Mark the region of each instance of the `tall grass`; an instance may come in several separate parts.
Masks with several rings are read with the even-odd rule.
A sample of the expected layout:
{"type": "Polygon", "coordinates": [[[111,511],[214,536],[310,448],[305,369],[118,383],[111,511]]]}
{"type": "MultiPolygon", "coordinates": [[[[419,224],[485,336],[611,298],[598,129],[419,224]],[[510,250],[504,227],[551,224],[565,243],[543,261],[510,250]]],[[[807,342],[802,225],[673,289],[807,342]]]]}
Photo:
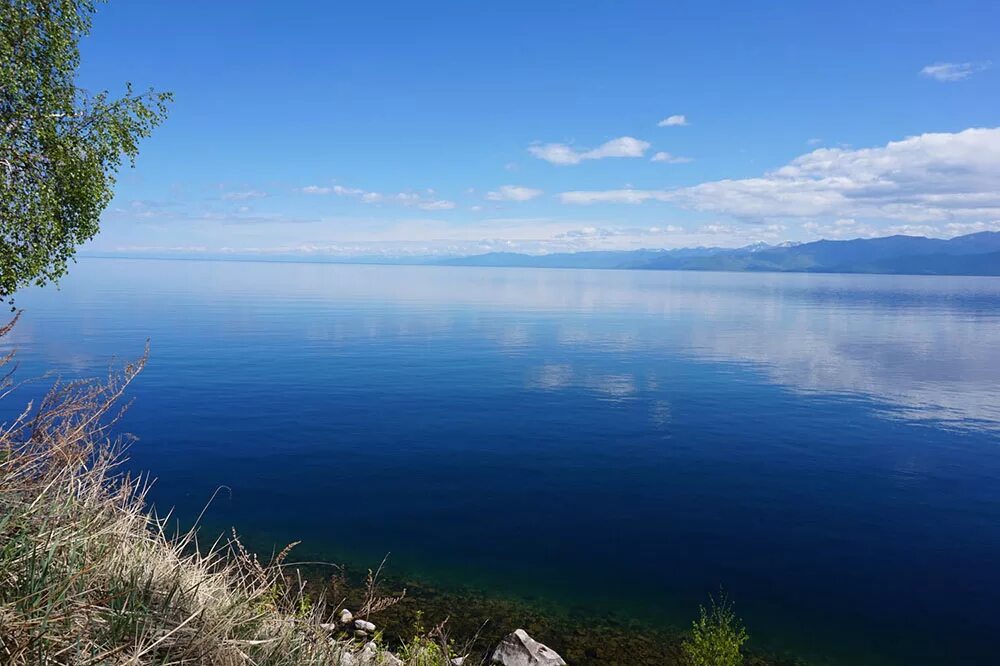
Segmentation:
{"type": "MultiPolygon", "coordinates": [[[[376,651],[358,652],[359,644],[344,638],[334,640],[321,624],[330,621],[335,605],[307,597],[303,583],[283,564],[288,548],[265,564],[243,548],[234,534],[205,547],[197,542],[196,533],[169,534],[166,520],[149,513],[145,501],[147,481],[121,472],[122,441],[111,436],[123,393],[145,364],[146,356],[100,382],[58,383],[38,405],[29,405],[20,416],[0,429],[0,663],[14,665],[61,664],[77,666],[95,664],[260,666],[400,663],[376,651]]],[[[8,372],[0,384],[0,398],[7,400],[14,385],[8,372]]],[[[0,360],[0,367],[10,368],[11,355],[0,360]]],[[[0,329],[1,338],[14,323],[0,329]]],[[[418,663],[427,664],[425,653],[418,663]]]]}

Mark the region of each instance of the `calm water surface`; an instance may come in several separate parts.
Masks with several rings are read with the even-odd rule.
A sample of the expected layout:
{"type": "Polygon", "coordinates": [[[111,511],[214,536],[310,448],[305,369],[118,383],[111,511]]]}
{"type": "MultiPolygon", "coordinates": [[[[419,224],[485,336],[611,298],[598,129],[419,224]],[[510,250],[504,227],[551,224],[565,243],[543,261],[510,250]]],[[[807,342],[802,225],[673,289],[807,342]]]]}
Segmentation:
{"type": "MultiPolygon", "coordinates": [[[[686,624],[707,594],[725,585],[759,645],[785,647],[836,664],[996,664],[1000,592],[1000,290],[999,279],[400,267],[81,259],[61,288],[26,292],[18,302],[27,312],[5,345],[19,348],[21,379],[53,369],[66,376],[102,374],[113,357],[135,357],[150,337],[152,360],[134,388],[135,403],[124,426],[139,437],[131,464],[158,477],[153,499],[187,517],[196,515],[220,485],[229,487],[208,512],[209,526],[236,525],[259,544],[303,539],[302,554],[367,566],[391,551],[394,571],[574,607],[601,608],[663,624],[686,624]]],[[[22,389],[22,399],[41,389],[43,382],[22,389]]]]}

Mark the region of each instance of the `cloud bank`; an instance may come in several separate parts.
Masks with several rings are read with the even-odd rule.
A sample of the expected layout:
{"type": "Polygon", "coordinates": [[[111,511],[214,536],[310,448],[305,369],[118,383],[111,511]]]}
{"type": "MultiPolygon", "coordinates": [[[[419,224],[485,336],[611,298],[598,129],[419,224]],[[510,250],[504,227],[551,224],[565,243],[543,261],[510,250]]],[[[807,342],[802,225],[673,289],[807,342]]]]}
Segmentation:
{"type": "Polygon", "coordinates": [[[1000,128],[981,128],[952,133],[927,133],[873,148],[859,149],[824,148],[802,155],[785,166],[755,178],[720,180],[672,190],[619,189],[596,191],[571,191],[560,194],[561,201],[569,204],[668,202],[689,209],[754,220],[773,218],[870,218],[916,223],[1000,220],[1000,128]]]}

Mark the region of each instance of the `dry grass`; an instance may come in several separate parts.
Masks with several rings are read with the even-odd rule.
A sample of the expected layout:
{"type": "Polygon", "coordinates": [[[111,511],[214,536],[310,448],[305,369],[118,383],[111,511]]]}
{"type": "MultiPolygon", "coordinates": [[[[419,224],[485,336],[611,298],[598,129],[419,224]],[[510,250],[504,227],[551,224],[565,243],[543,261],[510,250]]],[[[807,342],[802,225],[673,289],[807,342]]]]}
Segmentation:
{"type": "MultiPolygon", "coordinates": [[[[207,548],[199,547],[194,532],[171,537],[164,520],[149,513],[144,500],[147,483],[120,472],[122,441],[110,437],[124,390],[145,365],[145,357],[99,382],[58,383],[43,400],[0,429],[0,663],[13,665],[174,664],[241,666],[379,663],[384,657],[362,660],[354,653],[360,645],[341,639],[334,642],[321,626],[334,604],[308,598],[300,581],[282,563],[288,548],[266,565],[244,549],[234,535],[207,548]]],[[[0,397],[9,400],[13,385],[9,372],[0,382],[0,397]]],[[[448,663],[446,655],[421,656],[420,664],[448,663]]],[[[10,356],[0,360],[0,367],[10,367],[10,356]]],[[[1,338],[13,323],[0,329],[1,338]]]]}

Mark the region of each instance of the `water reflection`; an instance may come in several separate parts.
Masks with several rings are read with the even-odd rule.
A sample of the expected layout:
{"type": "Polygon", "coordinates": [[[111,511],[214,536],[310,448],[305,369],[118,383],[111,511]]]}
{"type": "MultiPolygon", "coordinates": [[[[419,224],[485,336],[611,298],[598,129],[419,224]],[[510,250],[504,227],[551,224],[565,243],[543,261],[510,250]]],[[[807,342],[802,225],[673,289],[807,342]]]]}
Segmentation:
{"type": "MultiPolygon", "coordinates": [[[[286,334],[302,336],[307,342],[347,346],[353,340],[391,337],[403,340],[475,333],[507,353],[543,350],[552,343],[579,351],[575,358],[542,363],[528,383],[552,390],[572,384],[586,386],[611,399],[623,399],[640,391],[634,376],[577,366],[587,354],[681,355],[700,360],[743,364],[756,368],[776,384],[801,392],[852,394],[883,402],[885,417],[937,421],[968,428],[1000,428],[1000,280],[993,278],[959,278],[496,269],[100,260],[83,260],[58,292],[48,290],[26,294],[21,303],[42,308],[73,303],[87,311],[82,335],[110,309],[128,307],[138,340],[152,333],[177,311],[197,311],[203,328],[214,323],[205,313],[226,310],[230,314],[206,334],[251,336],[272,318],[279,329],[305,318],[304,327],[286,334]]],[[[66,368],[70,346],[36,330],[29,316],[4,345],[44,347],[53,362],[66,368]]],[[[108,363],[105,357],[73,358],[74,368],[108,363]]]]}

